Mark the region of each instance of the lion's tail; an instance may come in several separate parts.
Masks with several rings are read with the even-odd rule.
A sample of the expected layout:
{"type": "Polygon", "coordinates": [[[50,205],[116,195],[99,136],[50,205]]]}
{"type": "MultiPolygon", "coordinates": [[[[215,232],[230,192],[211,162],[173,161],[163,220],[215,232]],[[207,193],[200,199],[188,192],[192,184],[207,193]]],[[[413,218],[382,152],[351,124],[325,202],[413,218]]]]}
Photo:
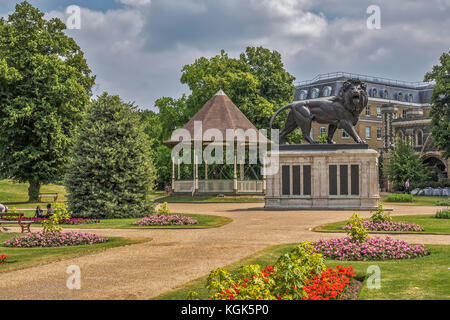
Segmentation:
{"type": "Polygon", "coordinates": [[[272,130],[272,126],[273,122],[278,114],[280,113],[288,108],[292,108],[292,104],[290,104],[285,106],[284,106],[278,110],[276,112],[272,117],[270,121],[270,127],[272,130]]]}

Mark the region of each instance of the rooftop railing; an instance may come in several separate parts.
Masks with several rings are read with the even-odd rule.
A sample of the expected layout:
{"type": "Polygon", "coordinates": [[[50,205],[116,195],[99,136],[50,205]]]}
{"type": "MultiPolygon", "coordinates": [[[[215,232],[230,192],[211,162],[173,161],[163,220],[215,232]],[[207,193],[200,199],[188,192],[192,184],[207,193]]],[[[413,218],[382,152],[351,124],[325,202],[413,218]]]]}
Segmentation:
{"type": "Polygon", "coordinates": [[[304,86],[308,85],[324,80],[328,80],[342,78],[354,78],[367,81],[388,85],[400,86],[412,88],[421,88],[430,86],[432,83],[423,82],[417,81],[419,82],[411,82],[391,79],[387,78],[379,77],[375,77],[359,74],[344,72],[334,72],[330,73],[320,74],[310,80],[301,81],[294,84],[297,86],[304,86]]]}

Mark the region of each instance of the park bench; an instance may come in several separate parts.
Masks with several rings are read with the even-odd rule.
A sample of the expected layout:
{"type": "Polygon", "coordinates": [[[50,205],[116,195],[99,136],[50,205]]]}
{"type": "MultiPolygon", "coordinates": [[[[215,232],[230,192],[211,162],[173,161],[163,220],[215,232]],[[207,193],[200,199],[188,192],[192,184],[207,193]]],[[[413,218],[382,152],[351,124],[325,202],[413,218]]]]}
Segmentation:
{"type": "MultiPolygon", "coordinates": [[[[0,227],[4,224],[17,224],[21,227],[21,231],[22,233],[26,231],[30,233],[30,225],[34,222],[30,220],[23,220],[24,214],[25,213],[0,213],[0,227]]],[[[0,228],[0,232],[2,232],[1,229],[3,228],[0,228]]]]}
{"type": "Polygon", "coordinates": [[[56,202],[58,198],[58,193],[40,193],[39,196],[39,202],[43,202],[42,199],[45,198],[49,199],[49,198],[53,199],[53,202],[56,202]]]}

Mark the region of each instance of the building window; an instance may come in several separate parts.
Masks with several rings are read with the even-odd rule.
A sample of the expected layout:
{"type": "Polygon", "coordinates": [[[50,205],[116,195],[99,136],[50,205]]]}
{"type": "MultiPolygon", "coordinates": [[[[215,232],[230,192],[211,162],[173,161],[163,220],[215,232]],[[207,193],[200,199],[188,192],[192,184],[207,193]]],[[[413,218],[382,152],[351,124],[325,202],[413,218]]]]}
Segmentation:
{"type": "Polygon", "coordinates": [[[341,137],[344,139],[348,139],[349,137],[348,133],[343,129],[342,128],[342,133],[341,137]]]}
{"type": "Polygon", "coordinates": [[[326,134],[326,127],[320,127],[320,135],[322,135],[326,134]]]}
{"type": "Polygon", "coordinates": [[[371,137],[371,128],[367,126],[365,130],[365,137],[368,139],[372,138],[371,137]]]}
{"type": "Polygon", "coordinates": [[[403,95],[400,91],[397,95],[397,99],[398,101],[402,101],[403,99],[403,95]]]}
{"type": "Polygon", "coordinates": [[[378,89],[374,88],[372,90],[372,95],[373,97],[377,97],[377,90],[378,89]]]}
{"type": "Polygon", "coordinates": [[[305,100],[307,98],[308,92],[307,90],[301,90],[299,95],[299,99],[301,100],[305,100]]]}
{"type": "Polygon", "coordinates": [[[311,97],[312,99],[320,97],[319,96],[319,89],[317,88],[313,88],[311,92],[311,97]]]}
{"type": "Polygon", "coordinates": [[[377,117],[381,117],[382,116],[381,107],[377,107],[377,117]]]}
{"type": "Polygon", "coordinates": [[[366,116],[370,116],[370,106],[367,106],[366,109],[366,116]]]}
{"type": "Polygon", "coordinates": [[[406,119],[407,115],[407,111],[405,108],[402,112],[402,118],[406,119]]]}
{"type": "Polygon", "coordinates": [[[377,139],[380,140],[382,139],[382,129],[383,128],[379,127],[377,129],[377,139]]]}
{"type": "Polygon", "coordinates": [[[326,97],[331,96],[332,88],[329,86],[327,86],[323,88],[323,93],[322,93],[324,97],[326,97]]]}
{"type": "Polygon", "coordinates": [[[420,130],[417,130],[416,135],[416,145],[418,146],[422,146],[423,144],[423,134],[422,130],[418,129],[420,130]]]}
{"type": "Polygon", "coordinates": [[[414,95],[410,94],[408,96],[408,102],[413,102],[413,96],[414,95]]]}
{"type": "Polygon", "coordinates": [[[389,94],[387,90],[384,90],[383,94],[383,98],[386,99],[390,98],[389,97],[389,94]]]}
{"type": "Polygon", "coordinates": [[[380,147],[379,149],[378,147],[377,152],[381,154],[382,153],[382,149],[380,147]]]}

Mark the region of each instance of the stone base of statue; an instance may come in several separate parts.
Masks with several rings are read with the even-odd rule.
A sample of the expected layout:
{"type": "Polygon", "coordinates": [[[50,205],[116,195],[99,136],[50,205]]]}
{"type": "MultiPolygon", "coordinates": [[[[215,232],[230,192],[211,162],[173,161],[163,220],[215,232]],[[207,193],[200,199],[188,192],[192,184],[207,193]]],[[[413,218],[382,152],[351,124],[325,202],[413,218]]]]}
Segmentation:
{"type": "Polygon", "coordinates": [[[378,176],[378,153],[364,144],[306,144],[304,145],[280,145],[279,151],[273,151],[268,153],[269,158],[278,155],[279,159],[279,168],[278,173],[266,176],[265,209],[309,209],[326,210],[330,209],[353,210],[371,210],[376,209],[379,199],[378,176]]]}

